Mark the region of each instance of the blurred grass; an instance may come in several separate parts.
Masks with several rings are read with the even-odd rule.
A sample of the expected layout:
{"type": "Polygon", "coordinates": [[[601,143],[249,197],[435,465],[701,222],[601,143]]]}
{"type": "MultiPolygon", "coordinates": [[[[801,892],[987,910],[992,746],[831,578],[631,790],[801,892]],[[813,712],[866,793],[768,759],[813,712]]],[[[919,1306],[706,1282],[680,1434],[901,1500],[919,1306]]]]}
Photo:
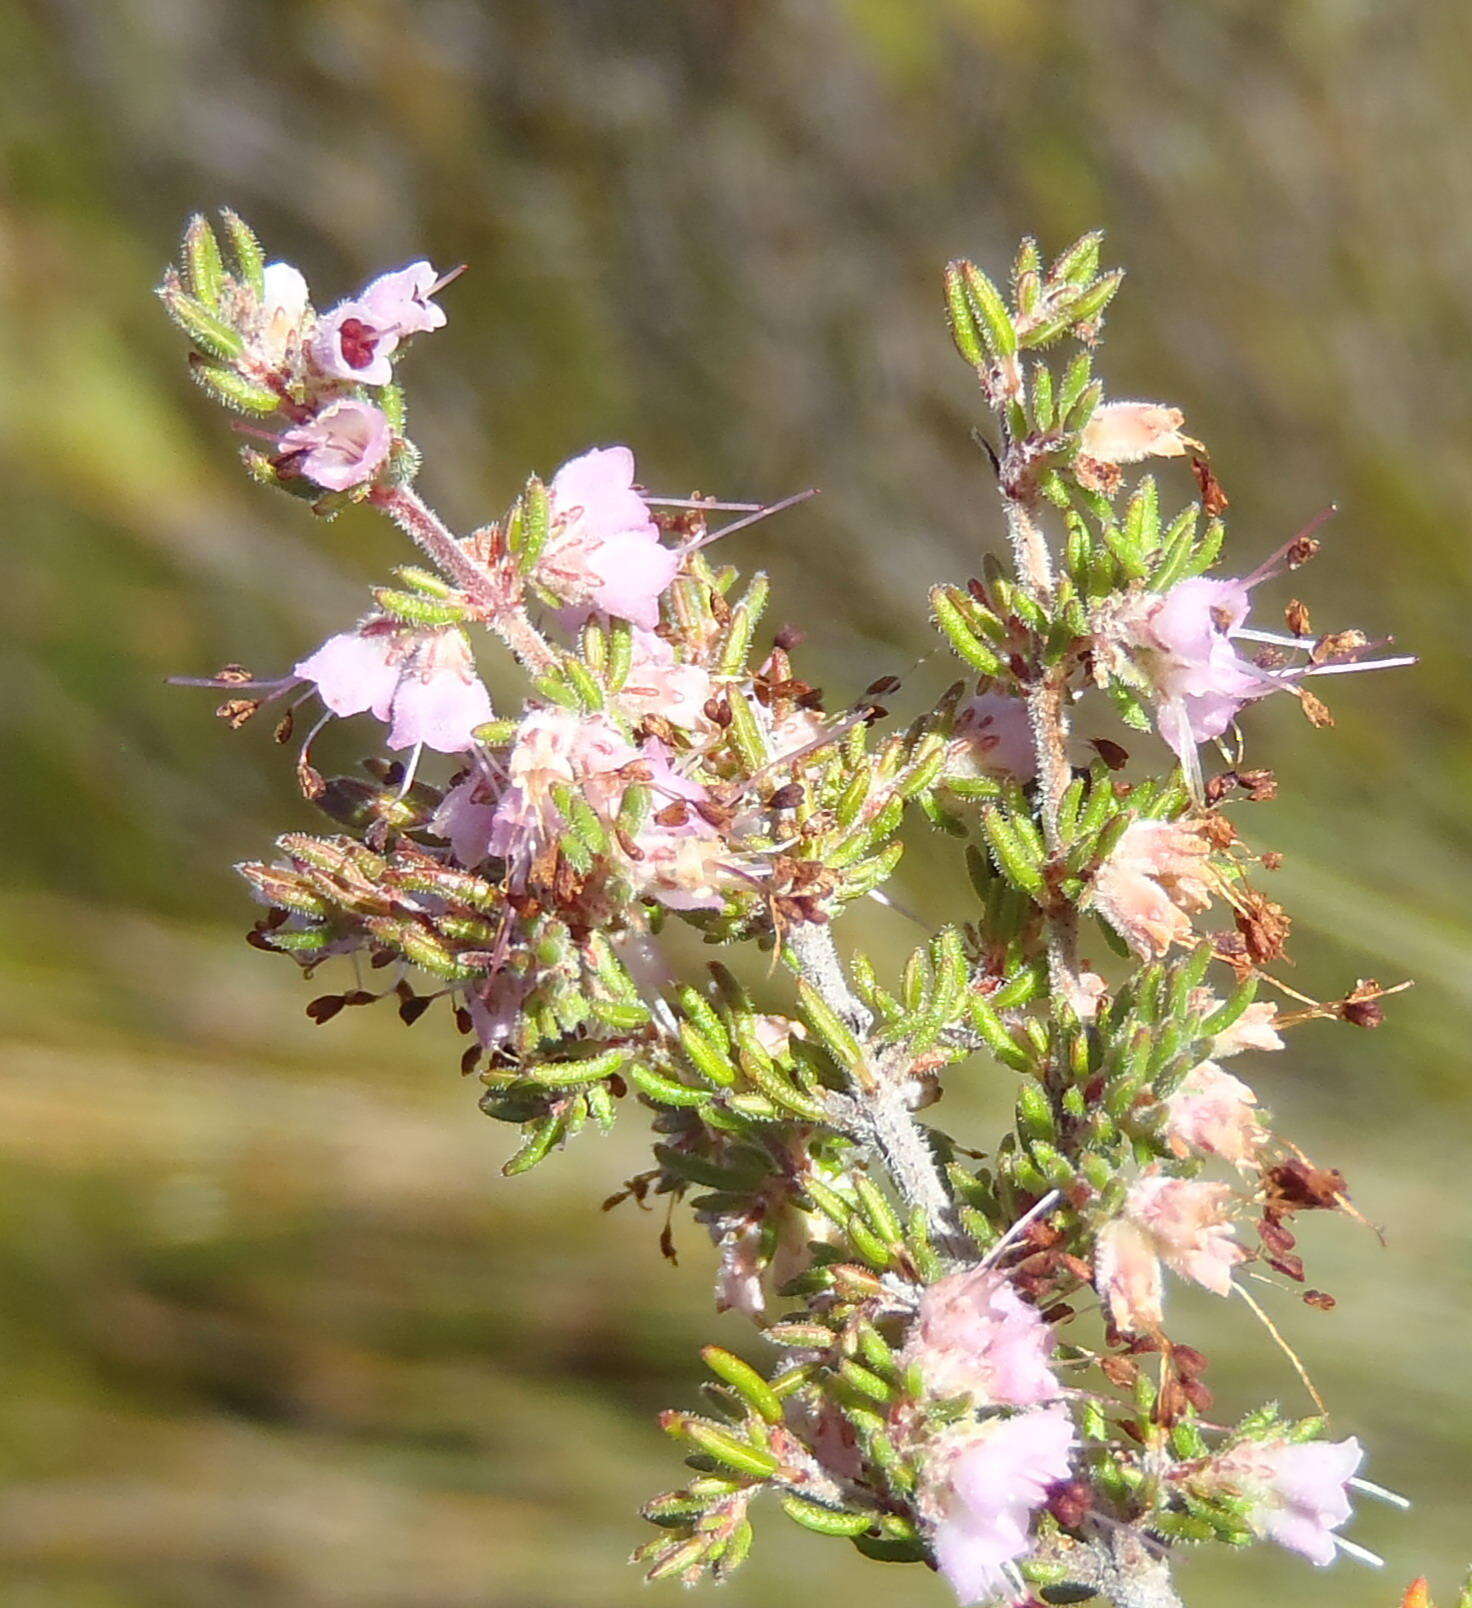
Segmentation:
{"type": "MultiPolygon", "coordinates": [[[[999,270],[1025,229],[1054,246],[1098,224],[1131,274],[1106,349],[1116,392],[1177,400],[1216,453],[1246,568],[1331,497],[1342,504],[1324,559],[1294,582],[1317,616],[1395,632],[1424,656],[1416,673],[1335,684],[1336,731],[1311,732],[1286,705],[1254,717],[1254,756],[1279,765],[1285,796],[1251,825],[1289,857],[1279,882],[1300,917],[1297,981],[1329,991],[1360,974],[1419,977],[1378,1035],[1308,1028],[1291,1060],[1252,1073],[1293,1134],[1346,1169],[1389,1251],[1344,1221],[1313,1225],[1313,1277],[1341,1297],[1337,1315],[1279,1312],[1380,1479],[1417,1499],[1408,1518],[1368,1510],[1354,1533],[1390,1557],[1390,1580],[1315,1571],[1271,1552],[1186,1565],[1194,1608],[1287,1597],[1303,1605],[1390,1602],[1396,1580],[1460,1570],[1469,1471],[1467,1124],[1472,752],[1467,693],[1472,312],[1472,16],[1459,4],[1380,9],[1362,0],[1216,0],[1192,6],[1027,0],[722,0],[637,8],[611,0],[262,0],[231,8],[192,0],[1,0],[0,406],[9,560],[0,599],[0,707],[8,809],[0,949],[1,1334],[11,1387],[1,1420],[0,1571],[6,1608],[448,1608],[647,1600],[621,1556],[638,1537],[631,1510],[676,1469],[650,1414],[695,1390],[694,1348],[707,1337],[709,1251],[687,1227],[678,1270],[658,1258],[655,1220],[594,1209],[640,1161],[636,1121],[511,1186],[495,1176],[509,1138],[477,1116],[442,1027],[353,1012],[314,1030],[295,974],[238,943],[248,908],[228,866],[309,817],[263,732],[226,733],[163,676],[236,659],[278,668],[356,609],[398,549],[366,516],[323,527],[241,482],[223,421],[192,391],[149,291],[188,210],[229,201],[330,295],[414,251],[473,267],[453,293],[450,327],[407,370],[429,491],[463,525],[591,441],[634,440],[651,484],[767,496],[818,482],[821,500],[744,538],[836,699],[925,652],[923,584],[967,571],[998,530],[968,430],[974,404],[938,317],[937,267],[963,250],[999,270]]],[[[725,1603],[781,1608],[831,1589],[856,1605],[945,1596],[916,1570],[900,1577],[772,1519],[725,1603]]],[[[1225,1410],[1297,1386],[1249,1317],[1199,1302],[1191,1338],[1223,1342],[1215,1378],[1225,1410]]],[[[940,845],[921,844],[901,877],[904,903],[935,907],[952,873],[940,845]]],[[[992,1077],[951,1102],[982,1134],[1011,1091],[992,1077]]],[[[876,912],[863,941],[891,958],[912,940],[902,920],[876,912]]]]}

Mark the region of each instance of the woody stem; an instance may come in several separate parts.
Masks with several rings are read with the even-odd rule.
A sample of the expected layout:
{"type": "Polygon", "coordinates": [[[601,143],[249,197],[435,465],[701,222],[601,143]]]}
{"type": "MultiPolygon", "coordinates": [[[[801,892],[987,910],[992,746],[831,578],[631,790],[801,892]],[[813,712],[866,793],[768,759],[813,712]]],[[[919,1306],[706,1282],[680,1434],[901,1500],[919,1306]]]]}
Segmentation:
{"type": "Polygon", "coordinates": [[[369,500],[384,512],[484,613],[485,620],[528,671],[537,676],[556,669],[557,655],[536,628],[522,605],[519,585],[483,566],[409,485],[398,485],[376,488],[369,500]]]}
{"type": "Polygon", "coordinates": [[[922,1212],[934,1247],[943,1254],[963,1261],[975,1255],[975,1248],[959,1224],[956,1209],[923,1128],[915,1122],[905,1102],[905,1068],[892,1066],[882,1053],[876,1053],[868,1037],[873,1015],[852,992],[828,925],[800,923],[789,932],[786,943],[803,976],[854,1033],[864,1054],[854,1076],[851,1097],[843,1102],[855,1112],[856,1126],[879,1154],[905,1205],[922,1212]]]}

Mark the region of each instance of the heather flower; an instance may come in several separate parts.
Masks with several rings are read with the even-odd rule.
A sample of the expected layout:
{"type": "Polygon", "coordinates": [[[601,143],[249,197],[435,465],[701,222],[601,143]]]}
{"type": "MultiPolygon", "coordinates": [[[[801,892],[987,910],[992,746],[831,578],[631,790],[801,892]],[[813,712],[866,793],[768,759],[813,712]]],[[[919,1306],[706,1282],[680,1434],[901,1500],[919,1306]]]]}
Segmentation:
{"type": "Polygon", "coordinates": [[[1147,605],[1131,630],[1137,661],[1155,691],[1157,729],[1190,773],[1194,769],[1198,744],[1224,734],[1245,704],[1282,686],[1238,653],[1230,639],[1244,624],[1249,608],[1248,583],[1198,576],[1179,583],[1147,605]]]}
{"type": "Polygon", "coordinates": [[[538,566],[538,579],[560,602],[577,611],[599,610],[652,631],[659,621],[658,599],[679,571],[679,553],[663,546],[646,502],[634,489],[634,457],[626,446],[592,450],[561,466],[549,486],[552,531],[538,566]]]}
{"type": "Polygon", "coordinates": [[[978,1405],[1031,1406],[1057,1398],[1059,1387],[1050,1367],[1051,1331],[1036,1309],[1021,1299],[1004,1273],[980,1264],[946,1276],[924,1290],[901,1357],[902,1364],[917,1367],[927,1393],[936,1397],[969,1396],[978,1405]]]}
{"type": "Polygon", "coordinates": [[[656,803],[634,840],[639,855],[627,869],[637,891],[675,910],[723,909],[726,892],[740,885],[741,878],[731,866],[727,839],[693,807],[709,798],[707,788],[674,770],[665,745],[651,738],[640,750],[641,767],[656,803]]]}
{"type": "Polygon", "coordinates": [[[1274,1002],[1254,1002],[1247,1007],[1233,1024],[1213,1038],[1211,1049],[1212,1058],[1225,1058],[1248,1050],[1275,1051],[1284,1048],[1284,1042],[1276,1026],[1278,1007],[1274,1002]]]}
{"type": "Polygon", "coordinates": [[[1099,1008],[1107,993],[1107,984],[1104,978],[1090,969],[1084,968],[1068,980],[1063,992],[1063,998],[1081,1022],[1091,1022],[1096,1018],[1099,1008]]]}
{"type": "Polygon", "coordinates": [[[1228,1185],[1147,1173],[1134,1183],[1127,1194],[1122,1215],[1101,1229],[1096,1248],[1095,1279],[1117,1330],[1130,1333],[1157,1328],[1161,1318],[1161,1295],[1158,1269],[1149,1264],[1161,1261],[1175,1273],[1224,1297],[1230,1293],[1232,1271],[1248,1254],[1234,1240],[1229,1208],[1235,1196],[1228,1185]]]}
{"type": "Polygon", "coordinates": [[[353,631],[335,635],[295,667],[295,676],[314,683],[326,707],[338,717],[370,712],[390,726],[386,744],[393,750],[423,745],[448,754],[471,748],[474,730],[494,717],[489,695],[475,671],[468,642],[459,627],[410,629],[384,618],[371,618],[353,631]]]}
{"type": "Polygon", "coordinates": [[[430,824],[430,830],[447,841],[457,862],[466,869],[476,869],[490,852],[489,844],[495,821],[497,803],[496,790],[483,770],[474,768],[447,790],[430,824]]]}
{"type": "Polygon", "coordinates": [[[1248,1504],[1247,1519],[1258,1533],[1322,1566],[1332,1563],[1338,1548],[1375,1562],[1380,1561],[1334,1534],[1353,1514],[1347,1490],[1364,1456],[1358,1440],[1351,1438],[1341,1442],[1243,1441],[1228,1449],[1211,1464],[1200,1483],[1228,1490],[1248,1504]]]}
{"type": "Polygon", "coordinates": [[[487,851],[506,860],[513,887],[524,887],[533,863],[565,827],[552,790],[561,784],[580,790],[593,808],[607,817],[616,807],[628,782],[621,770],[638,757],[638,751],[606,717],[580,715],[557,705],[533,710],[524,718],[506,763],[507,785],[497,800],[487,840],[487,851]]]}
{"type": "Polygon", "coordinates": [[[392,378],[391,357],[402,339],[414,333],[435,329],[445,324],[445,312],[428,299],[440,282],[431,264],[422,261],[375,278],[355,299],[338,304],[320,319],[312,343],[312,356],[321,372],[333,378],[368,385],[386,385],[392,378]]]}
{"type": "Polygon", "coordinates": [[[1112,465],[1133,464],[1148,456],[1179,457],[1199,444],[1182,435],[1183,415],[1179,408],[1148,402],[1120,401],[1098,406],[1079,435],[1079,455],[1095,462],[1112,465]]]}
{"type": "Polygon", "coordinates": [[[1213,892],[1209,869],[1209,846],[1195,824],[1138,818],[1126,828],[1114,848],[1095,873],[1091,904],[1143,959],[1161,959],[1173,944],[1190,942],[1193,930],[1189,916],[1209,906],[1213,892]]]}
{"type": "Polygon", "coordinates": [[[1124,1335],[1157,1331],[1163,1317],[1163,1285],[1160,1262],[1151,1239],[1133,1220],[1123,1216],[1108,1221],[1097,1234],[1094,1258],[1094,1282],[1107,1306],[1113,1326],[1124,1335]]]}
{"type": "Polygon", "coordinates": [[[1200,792],[1199,744],[1223,735],[1246,704],[1278,690],[1291,690],[1303,676],[1405,665],[1407,658],[1352,662],[1364,643],[1330,662],[1301,664],[1269,672],[1238,653],[1235,637],[1300,650],[1312,645],[1306,640],[1246,629],[1252,588],[1276,572],[1277,555],[1243,580],[1199,576],[1185,579],[1161,593],[1137,593],[1101,609],[1096,617],[1095,641],[1100,675],[1122,674],[1126,680],[1142,679],[1155,705],[1157,729],[1177,755],[1198,796],[1200,792]]]}
{"type": "Polygon", "coordinates": [[[399,338],[440,328],[446,324],[446,312],[430,299],[454,274],[442,277],[429,262],[420,260],[405,267],[379,275],[367,285],[358,298],[359,305],[369,309],[381,328],[393,330],[399,338]]]}
{"type": "Polygon", "coordinates": [[[983,776],[1009,776],[1020,782],[1030,781],[1036,773],[1036,752],[1025,700],[1001,692],[989,691],[972,697],[957,708],[946,770],[947,777],[974,779],[983,776]]]}
{"type": "Polygon", "coordinates": [[[370,404],[351,399],[341,399],[327,405],[315,417],[284,432],[279,439],[280,455],[274,460],[278,473],[286,477],[301,476],[330,491],[345,491],[372,481],[387,459],[393,443],[393,430],[383,412],[370,404]]]}
{"type": "Polygon", "coordinates": [[[277,368],[289,355],[293,341],[298,338],[309,307],[309,294],[306,280],[293,265],[283,262],[275,262],[265,266],[256,347],[257,354],[268,367],[277,368]]]}
{"type": "Polygon", "coordinates": [[[635,626],[633,633],[631,663],[625,682],[616,697],[619,711],[635,722],[648,715],[656,715],[689,732],[710,724],[703,710],[715,691],[709,671],[700,665],[677,662],[673,646],[655,633],[635,626]]]}
{"type": "Polygon", "coordinates": [[[1194,1151],[1216,1155],[1244,1171],[1250,1170],[1267,1135],[1256,1109],[1257,1099],[1250,1087],[1209,1060],[1190,1070],[1164,1103],[1167,1116],[1164,1134],[1176,1155],[1184,1157],[1194,1151]]]}
{"type": "Polygon", "coordinates": [[[932,1542],[937,1566],[963,1606],[1003,1597],[1010,1602],[1024,1601],[1027,1594],[1011,1565],[1029,1553],[1031,1526],[1051,1487],[1069,1478],[1074,1432],[1066,1409],[1059,1406],[1028,1411],[961,1429],[950,1446],[936,1448],[932,1462],[941,1465],[939,1480],[933,1472],[923,1499],[933,1513],[932,1542]]]}
{"type": "Polygon", "coordinates": [[[525,972],[503,967],[473,985],[465,994],[465,1004],[474,1034],[481,1045],[489,1050],[509,1043],[515,1035],[523,1005],[532,985],[532,978],[525,972]]]}
{"type": "Polygon", "coordinates": [[[715,1291],[715,1304],[718,1312],[735,1311],[755,1320],[765,1313],[766,1299],[763,1278],[767,1263],[763,1253],[764,1233],[761,1219],[747,1217],[730,1229],[721,1237],[715,1291]]]}

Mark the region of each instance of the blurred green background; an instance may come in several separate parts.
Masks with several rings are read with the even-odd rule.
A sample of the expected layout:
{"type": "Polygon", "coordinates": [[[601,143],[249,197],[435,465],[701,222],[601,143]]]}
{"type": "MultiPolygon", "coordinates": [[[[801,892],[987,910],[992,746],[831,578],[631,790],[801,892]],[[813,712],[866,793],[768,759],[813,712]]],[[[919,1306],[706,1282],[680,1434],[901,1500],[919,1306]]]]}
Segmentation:
{"type": "MultiPolygon", "coordinates": [[[[739,559],[767,566],[835,702],[925,651],[925,585],[970,573],[998,524],[969,430],[975,402],[939,317],[938,267],[962,251],[1001,273],[1024,230],[1054,249],[1096,225],[1131,274],[1107,333],[1113,391],[1180,402],[1231,492],[1238,567],[1249,568],[1329,499],[1341,502],[1323,560],[1293,581],[1321,624],[1357,622],[1421,652],[1418,671],[1331,684],[1338,730],[1313,732],[1285,700],[1252,716],[1253,759],[1278,765],[1286,796],[1250,824],[1288,857],[1276,885],[1299,914],[1296,982],[1332,994],[1364,975],[1419,979],[1376,1034],[1316,1025],[1248,1076],[1317,1158],[1340,1163],[1389,1250],[1347,1219],[1310,1224],[1311,1278],[1341,1298],[1331,1317],[1279,1297],[1274,1310],[1379,1479],[1415,1498],[1409,1516],[1368,1507],[1352,1533],[1391,1561],[1384,1579],[1270,1552],[1187,1560],[1181,1577],[1193,1608],[1255,1602],[1386,1604],[1423,1568],[1447,1592],[1469,1556],[1469,1060],[1472,745],[1466,665],[1472,485],[1472,15],[1460,0],[1387,7],[1368,0],[938,0],[696,0],[243,0],[4,0],[0,373],[6,572],[0,591],[0,696],[7,811],[0,952],[1,1344],[0,1600],[10,1608],[529,1608],[655,1602],[621,1558],[642,1537],[633,1508],[679,1472],[650,1415],[694,1395],[713,1259],[698,1230],[679,1228],[680,1267],[660,1261],[655,1217],[596,1208],[641,1161],[637,1118],[512,1184],[496,1176],[512,1137],[479,1116],[444,1025],[357,1011],[314,1029],[295,970],[240,943],[251,909],[229,865],[313,819],[263,728],[227,733],[202,695],[162,685],[233,658],[278,670],[355,613],[401,549],[369,515],[325,525],[242,480],[225,420],[191,387],[151,289],[189,210],[229,202],[310,275],[322,302],[414,254],[472,266],[406,370],[428,493],[463,528],[590,442],[633,441],[650,485],[765,498],[819,483],[821,500],[743,536],[739,559]]],[[[770,1516],[725,1608],[785,1608],[834,1590],[855,1608],[948,1601],[933,1577],[872,1564],[770,1516]]],[[[1177,1296],[1186,1336],[1213,1349],[1222,1411],[1301,1390],[1246,1311],[1177,1296]]],[[[1012,1099],[1007,1080],[981,1072],[946,1108],[979,1142],[1012,1099]]],[[[923,843],[900,875],[899,897],[923,909],[951,885],[953,861],[923,843]]],[[[903,919],[879,911],[850,920],[886,958],[914,942],[903,919]]]]}

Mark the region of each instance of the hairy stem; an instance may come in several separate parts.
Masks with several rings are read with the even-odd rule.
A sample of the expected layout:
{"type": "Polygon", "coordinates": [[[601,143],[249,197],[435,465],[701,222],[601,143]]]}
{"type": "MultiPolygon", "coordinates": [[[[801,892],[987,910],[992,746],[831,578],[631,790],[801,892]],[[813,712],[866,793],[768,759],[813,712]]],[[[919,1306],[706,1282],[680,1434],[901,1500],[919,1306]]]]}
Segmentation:
{"type": "Polygon", "coordinates": [[[1126,1526],[1119,1526],[1082,1544],[1062,1535],[1042,1543],[1036,1555],[1041,1559],[1065,1565],[1070,1571],[1070,1583],[1086,1587],[1118,1608],[1184,1608],[1172,1582],[1168,1558],[1158,1545],[1152,1545],[1126,1526]]]}
{"type": "MultiPolygon", "coordinates": [[[[1063,849],[1059,824],[1062,800],[1072,776],[1067,753],[1069,722],[1066,669],[1061,665],[1039,667],[1027,699],[1036,759],[1042,834],[1049,853],[1056,856],[1063,849]]],[[[1050,602],[1054,588],[1053,565],[1047,542],[1031,503],[1004,493],[1004,508],[1019,580],[1033,598],[1042,603],[1050,602]]],[[[1076,1011],[1081,1003],[1077,957],[1077,913],[1073,905],[1057,901],[1046,917],[1049,969],[1052,988],[1076,1011]]]]}
{"type": "MultiPolygon", "coordinates": [[[[1045,845],[1051,855],[1058,856],[1063,848],[1060,829],[1061,802],[1071,780],[1071,768],[1067,755],[1069,720],[1065,671],[1061,665],[1045,669],[1028,694],[1028,707],[1036,754],[1041,823],[1045,845]]],[[[1059,900],[1046,915],[1050,979],[1053,988],[1077,1012],[1080,998],[1077,956],[1077,910],[1073,904],[1059,900]]]]}
{"type": "Polygon", "coordinates": [[[1027,502],[1003,492],[1004,509],[1018,577],[1026,589],[1041,602],[1051,598],[1054,583],[1052,562],[1046,538],[1036,520],[1033,507],[1027,502]]]}
{"type": "Polygon", "coordinates": [[[516,588],[474,558],[439,517],[410,486],[400,485],[376,489],[371,499],[485,614],[486,621],[520,662],[535,676],[556,669],[557,656],[535,627],[522,605],[516,588]]]}
{"type": "Polygon", "coordinates": [[[975,1256],[975,1247],[959,1224],[954,1204],[922,1126],[915,1122],[905,1102],[905,1067],[891,1065],[882,1052],[875,1052],[868,1038],[873,1016],[852,991],[828,925],[801,923],[791,930],[786,941],[805,978],[855,1033],[865,1054],[847,1103],[852,1109],[856,1124],[878,1152],[906,1206],[922,1211],[933,1244],[940,1253],[963,1261],[975,1256]]]}

